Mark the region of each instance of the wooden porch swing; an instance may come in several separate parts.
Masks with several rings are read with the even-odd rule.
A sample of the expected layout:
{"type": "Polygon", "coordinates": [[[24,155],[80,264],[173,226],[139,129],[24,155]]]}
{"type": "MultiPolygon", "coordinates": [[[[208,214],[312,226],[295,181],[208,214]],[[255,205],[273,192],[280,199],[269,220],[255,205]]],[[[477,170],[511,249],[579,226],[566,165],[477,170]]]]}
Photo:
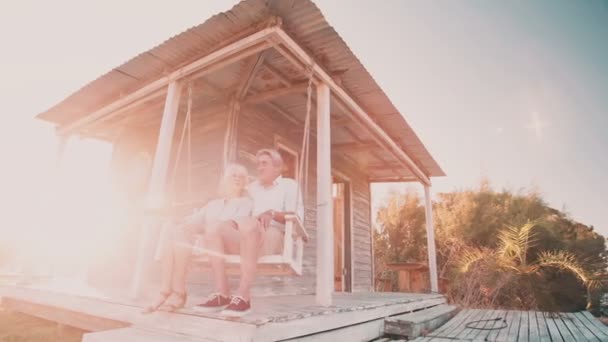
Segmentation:
{"type": "MultiPolygon", "coordinates": [[[[258,273],[262,275],[302,275],[303,267],[304,245],[309,239],[303,220],[293,213],[285,216],[285,227],[282,253],[262,256],[258,260],[258,273]]],[[[300,204],[305,206],[307,195],[310,129],[312,98],[312,86],[313,80],[311,68],[307,91],[306,113],[302,141],[297,179],[298,187],[296,202],[296,209],[300,204]],[[301,193],[303,198],[303,203],[299,203],[301,193]]],[[[184,143],[187,137],[187,184],[188,192],[191,193],[192,158],[191,154],[191,119],[192,97],[192,86],[188,85],[188,99],[186,115],[177,151],[176,159],[173,168],[173,176],[170,186],[174,188],[177,168],[179,164],[184,143]]],[[[197,237],[193,250],[195,266],[209,268],[209,255],[218,256],[224,258],[227,274],[237,274],[240,270],[240,255],[222,254],[206,249],[201,235],[197,237]]],[[[166,223],[162,229],[160,238],[157,245],[155,259],[160,260],[162,244],[170,227],[166,223]]]]}

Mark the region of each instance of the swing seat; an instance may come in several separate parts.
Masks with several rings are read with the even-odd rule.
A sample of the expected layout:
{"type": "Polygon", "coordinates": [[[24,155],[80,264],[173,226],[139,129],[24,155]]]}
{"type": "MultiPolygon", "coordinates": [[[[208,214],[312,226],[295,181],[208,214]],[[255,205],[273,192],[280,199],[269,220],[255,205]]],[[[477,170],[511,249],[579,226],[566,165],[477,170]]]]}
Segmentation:
{"type": "MultiPolygon", "coordinates": [[[[258,259],[258,274],[263,275],[302,275],[302,268],[304,247],[304,243],[308,241],[308,235],[304,226],[299,218],[294,215],[285,215],[285,232],[283,242],[282,254],[267,255],[263,256],[258,259]]],[[[225,255],[226,274],[240,274],[240,267],[241,259],[240,255],[225,255]]],[[[209,256],[203,253],[197,253],[195,248],[195,256],[193,260],[196,266],[206,269],[209,268],[209,256]]],[[[197,242],[198,247],[204,247],[197,242]]]]}

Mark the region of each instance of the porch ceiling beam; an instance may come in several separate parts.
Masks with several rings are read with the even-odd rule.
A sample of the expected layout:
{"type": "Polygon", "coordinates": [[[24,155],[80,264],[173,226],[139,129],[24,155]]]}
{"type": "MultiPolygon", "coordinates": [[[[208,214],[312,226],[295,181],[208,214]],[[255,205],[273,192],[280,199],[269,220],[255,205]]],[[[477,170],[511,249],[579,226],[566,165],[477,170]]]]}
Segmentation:
{"type": "Polygon", "coordinates": [[[368,181],[374,183],[378,183],[407,182],[417,182],[419,181],[416,177],[412,176],[411,177],[405,176],[396,176],[394,177],[370,177],[369,176],[368,181]]]}
{"type": "Polygon", "coordinates": [[[276,35],[278,27],[268,27],[213,52],[191,63],[172,72],[168,75],[158,79],[130,94],[86,115],[82,118],[63,126],[57,128],[58,134],[67,134],[76,131],[93,122],[109,116],[116,115],[115,112],[123,107],[140,101],[151,93],[166,87],[172,82],[189,76],[194,77],[198,77],[224,66],[260,52],[272,46],[272,43],[268,41],[269,37],[276,35]]]}
{"type": "Polygon", "coordinates": [[[267,71],[280,82],[285,86],[288,87],[292,85],[292,82],[285,76],[279,71],[267,63],[263,64],[263,68],[267,71]]]}
{"type": "Polygon", "coordinates": [[[370,170],[390,170],[395,171],[400,169],[403,167],[402,164],[398,163],[393,163],[385,162],[383,163],[382,162],[378,163],[369,164],[366,166],[364,166],[365,169],[370,170]]]}
{"type": "Polygon", "coordinates": [[[291,94],[305,91],[308,85],[306,82],[303,82],[292,85],[288,87],[276,89],[264,92],[249,96],[244,99],[245,102],[254,104],[257,103],[264,102],[280,97],[291,94]]]}
{"type": "Polygon", "coordinates": [[[374,141],[367,141],[363,142],[359,142],[341,143],[332,145],[332,149],[342,152],[358,152],[378,148],[378,144],[374,141]]]}
{"type": "Polygon", "coordinates": [[[247,76],[242,81],[237,88],[236,99],[240,101],[244,98],[248,91],[256,76],[264,62],[265,56],[267,51],[263,51],[257,55],[247,67],[245,73],[247,76]]]}
{"type": "MultiPolygon", "coordinates": [[[[316,63],[313,58],[306,53],[286,32],[279,28],[276,28],[276,36],[284,44],[276,47],[279,48],[284,45],[294,56],[298,61],[296,65],[305,70],[312,65],[315,75],[328,85],[338,101],[343,103],[349,110],[346,111],[351,114],[355,120],[359,122],[369,129],[371,135],[380,145],[397,157],[397,159],[415,175],[424,185],[431,185],[430,179],[416,164],[399,146],[395,141],[391,139],[385,131],[379,126],[374,121],[334,80],[331,76],[316,63]]],[[[286,55],[284,50],[281,55],[286,55]]],[[[292,58],[287,59],[293,62],[292,58]]]]}

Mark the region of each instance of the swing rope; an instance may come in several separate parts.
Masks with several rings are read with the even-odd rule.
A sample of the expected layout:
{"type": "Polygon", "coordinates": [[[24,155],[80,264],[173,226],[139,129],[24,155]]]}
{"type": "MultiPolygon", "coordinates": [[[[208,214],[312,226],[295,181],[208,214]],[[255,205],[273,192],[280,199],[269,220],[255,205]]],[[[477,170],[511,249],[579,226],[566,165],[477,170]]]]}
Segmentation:
{"type": "MultiPolygon", "coordinates": [[[[302,192],[303,201],[302,205],[305,207],[308,191],[308,172],[310,132],[310,127],[312,103],[312,88],[314,72],[314,65],[311,65],[308,71],[307,101],[306,104],[306,112],[300,157],[299,163],[298,178],[297,182],[299,186],[296,196],[296,211],[300,204],[300,195],[302,192]]],[[[300,219],[305,222],[305,216],[300,219]]]]}

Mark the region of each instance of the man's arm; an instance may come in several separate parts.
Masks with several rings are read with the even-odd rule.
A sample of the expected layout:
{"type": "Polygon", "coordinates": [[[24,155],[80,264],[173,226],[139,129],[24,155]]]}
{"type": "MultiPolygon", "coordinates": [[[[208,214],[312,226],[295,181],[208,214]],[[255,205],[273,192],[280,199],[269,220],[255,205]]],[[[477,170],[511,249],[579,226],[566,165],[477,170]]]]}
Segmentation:
{"type": "Polygon", "coordinates": [[[285,216],[290,214],[298,216],[302,221],[304,216],[304,206],[302,192],[298,190],[300,189],[296,181],[289,179],[285,185],[286,187],[286,194],[284,200],[283,207],[283,211],[274,211],[272,219],[282,224],[285,224],[285,216]]]}

